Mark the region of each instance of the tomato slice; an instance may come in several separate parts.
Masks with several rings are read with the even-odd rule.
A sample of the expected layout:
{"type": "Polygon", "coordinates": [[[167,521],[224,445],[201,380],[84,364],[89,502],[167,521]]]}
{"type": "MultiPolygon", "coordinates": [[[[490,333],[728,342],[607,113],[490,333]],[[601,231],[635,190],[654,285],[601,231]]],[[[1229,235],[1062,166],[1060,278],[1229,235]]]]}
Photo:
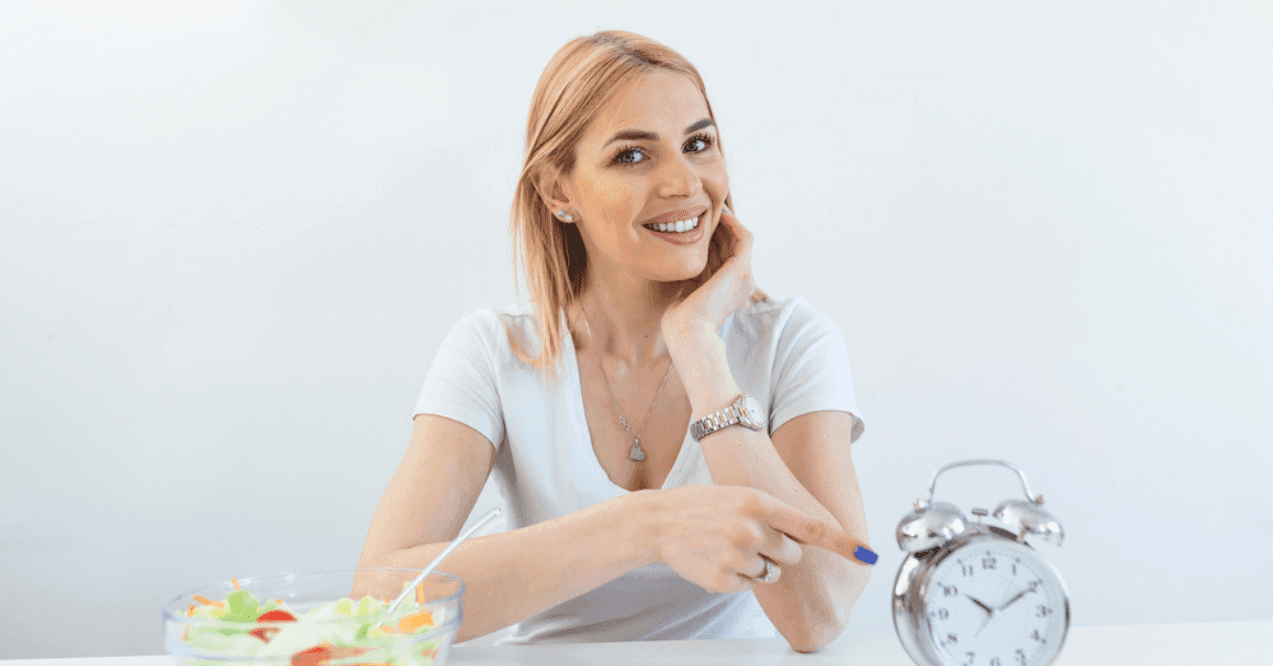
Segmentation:
{"type": "Polygon", "coordinates": [[[324,645],[320,645],[294,654],[291,659],[291,666],[316,666],[321,663],[327,661],[331,655],[330,649],[324,645]]]}
{"type": "Polygon", "coordinates": [[[261,627],[249,631],[250,634],[267,643],[281,630],[276,627],[261,627]]]}
{"type": "Polygon", "coordinates": [[[331,659],[341,660],[359,656],[369,652],[373,648],[335,647],[325,641],[317,646],[294,654],[291,659],[291,666],[319,666],[331,659]]]}
{"type": "MultiPolygon", "coordinates": [[[[284,610],[276,609],[264,613],[257,618],[256,622],[293,622],[298,621],[296,617],[290,613],[284,610]]],[[[276,627],[259,627],[249,631],[250,634],[267,643],[281,630],[276,627]]]]}

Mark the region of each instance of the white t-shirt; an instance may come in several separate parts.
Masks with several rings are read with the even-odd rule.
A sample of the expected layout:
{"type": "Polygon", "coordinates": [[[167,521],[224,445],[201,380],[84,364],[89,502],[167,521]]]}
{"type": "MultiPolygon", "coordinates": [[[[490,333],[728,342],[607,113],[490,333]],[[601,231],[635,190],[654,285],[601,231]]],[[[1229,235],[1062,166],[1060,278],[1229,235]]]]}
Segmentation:
{"type": "MultiPolygon", "coordinates": [[[[510,511],[509,529],[517,529],[572,513],[630,492],[612,482],[595,456],[587,424],[574,344],[562,313],[561,326],[564,336],[556,379],[546,382],[535,368],[517,358],[505,332],[505,323],[531,358],[540,351],[533,308],[527,304],[516,308],[489,308],[465,315],[444,340],[426,379],[414,413],[444,416],[473,427],[496,446],[493,474],[510,511]]],[[[564,643],[607,641],[775,637],[776,631],[751,592],[715,595],[682,578],[663,562],[634,570],[602,586],[521,622],[499,644],[564,643]]],[[[854,415],[850,443],[860,436],[864,427],[854,397],[847,348],[836,324],[801,298],[750,303],[728,318],[721,329],[731,371],[740,388],[768,408],[770,434],[790,419],[809,412],[838,409],[854,415]]],[[[702,451],[687,430],[679,454],[662,487],[713,484],[702,451]]]]}

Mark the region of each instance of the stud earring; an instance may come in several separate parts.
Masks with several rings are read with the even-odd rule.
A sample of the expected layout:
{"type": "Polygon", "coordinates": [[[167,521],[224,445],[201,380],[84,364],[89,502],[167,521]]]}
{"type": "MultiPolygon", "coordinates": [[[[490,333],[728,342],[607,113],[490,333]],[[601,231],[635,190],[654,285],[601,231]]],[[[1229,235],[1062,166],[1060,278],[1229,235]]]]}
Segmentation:
{"type": "Polygon", "coordinates": [[[574,221],[574,217],[566,213],[562,210],[558,210],[556,213],[557,217],[563,221],[569,223],[574,221]]]}

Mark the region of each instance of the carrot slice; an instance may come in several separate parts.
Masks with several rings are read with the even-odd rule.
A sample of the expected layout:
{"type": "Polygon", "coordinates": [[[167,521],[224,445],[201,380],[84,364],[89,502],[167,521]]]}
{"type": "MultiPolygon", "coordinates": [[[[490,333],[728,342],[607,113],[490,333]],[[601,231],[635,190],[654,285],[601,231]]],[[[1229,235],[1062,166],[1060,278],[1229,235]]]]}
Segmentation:
{"type": "Polygon", "coordinates": [[[423,584],[422,582],[416,586],[416,603],[422,605],[424,602],[424,597],[423,584]]]}
{"type": "MultiPolygon", "coordinates": [[[[190,625],[188,624],[184,627],[181,639],[184,643],[187,639],[190,628],[190,625]]],[[[187,613],[188,617],[192,617],[195,606],[193,605],[189,605],[187,613]]]]}
{"type": "Polygon", "coordinates": [[[232,578],[231,581],[236,591],[240,589],[240,587],[237,581],[237,578],[232,578]]]}
{"type": "Polygon", "coordinates": [[[398,624],[398,629],[405,633],[411,633],[426,625],[432,625],[433,621],[431,615],[428,611],[422,611],[403,617],[398,624]]]}
{"type": "Polygon", "coordinates": [[[193,599],[198,602],[204,605],[210,605],[218,607],[223,607],[226,605],[224,603],[206,598],[196,594],[197,595],[193,595],[193,599]]]}

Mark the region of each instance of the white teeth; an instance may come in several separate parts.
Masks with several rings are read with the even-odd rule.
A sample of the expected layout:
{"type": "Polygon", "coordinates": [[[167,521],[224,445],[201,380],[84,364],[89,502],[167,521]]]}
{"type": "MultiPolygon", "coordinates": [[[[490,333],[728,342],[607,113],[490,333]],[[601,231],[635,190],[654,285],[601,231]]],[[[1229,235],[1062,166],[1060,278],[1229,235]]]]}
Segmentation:
{"type": "Polygon", "coordinates": [[[698,226],[699,218],[693,218],[686,220],[682,220],[672,223],[656,223],[650,226],[661,232],[681,233],[692,230],[698,226]]]}

